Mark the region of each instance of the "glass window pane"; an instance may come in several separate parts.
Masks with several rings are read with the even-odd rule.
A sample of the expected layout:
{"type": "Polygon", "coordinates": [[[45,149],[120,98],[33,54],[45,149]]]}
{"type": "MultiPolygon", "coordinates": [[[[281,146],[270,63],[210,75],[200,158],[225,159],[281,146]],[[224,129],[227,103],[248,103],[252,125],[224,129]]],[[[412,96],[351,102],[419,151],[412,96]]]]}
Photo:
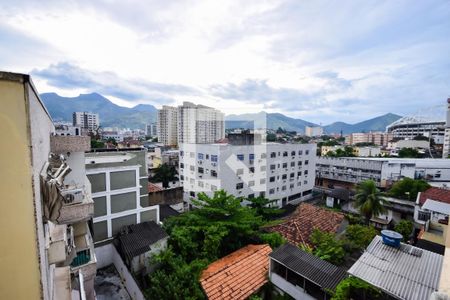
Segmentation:
{"type": "Polygon", "coordinates": [[[107,222],[105,221],[102,222],[94,223],[93,226],[94,240],[95,242],[107,239],[108,238],[107,231],[107,222]]]}
{"type": "Polygon", "coordinates": [[[136,171],[132,170],[131,171],[127,171],[113,172],[110,173],[110,186],[111,190],[121,189],[125,188],[136,187],[136,171]]]}
{"type": "Polygon", "coordinates": [[[112,233],[114,237],[118,232],[119,232],[122,227],[127,225],[136,224],[136,215],[134,214],[131,215],[112,219],[112,233]]]}
{"type": "Polygon", "coordinates": [[[92,187],[92,193],[102,192],[106,190],[106,184],[105,173],[101,173],[99,174],[91,174],[87,175],[92,187]]]}
{"type": "Polygon", "coordinates": [[[106,197],[104,196],[102,197],[93,198],[94,202],[94,217],[96,217],[103,216],[107,214],[106,201],[106,197]]]}
{"type": "Polygon", "coordinates": [[[130,192],[128,193],[121,194],[115,195],[111,195],[111,213],[115,213],[136,208],[136,193],[134,192],[130,192]]]}

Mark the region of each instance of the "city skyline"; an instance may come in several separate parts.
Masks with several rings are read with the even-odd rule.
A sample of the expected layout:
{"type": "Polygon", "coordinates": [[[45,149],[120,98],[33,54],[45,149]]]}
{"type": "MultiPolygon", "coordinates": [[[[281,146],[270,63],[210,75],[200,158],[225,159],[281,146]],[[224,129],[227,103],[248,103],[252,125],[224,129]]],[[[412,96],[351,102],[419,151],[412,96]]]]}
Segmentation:
{"type": "Polygon", "coordinates": [[[65,96],[75,96],[81,93],[98,92],[120,105],[131,106],[141,103],[152,104],[159,108],[163,105],[180,105],[184,100],[215,107],[227,114],[251,113],[260,111],[279,112],[292,117],[325,124],[343,120],[353,123],[390,112],[402,115],[413,114],[418,110],[442,104],[449,95],[450,63],[450,42],[445,37],[450,35],[450,5],[445,1],[433,1],[411,5],[407,2],[371,2],[359,3],[347,1],[336,4],[325,2],[308,3],[295,1],[229,2],[222,6],[195,1],[171,3],[136,3],[132,6],[115,3],[93,4],[87,1],[64,3],[46,1],[38,5],[28,1],[0,4],[0,38],[6,46],[0,52],[0,62],[5,70],[31,73],[39,92],[56,92],[65,96]]]}

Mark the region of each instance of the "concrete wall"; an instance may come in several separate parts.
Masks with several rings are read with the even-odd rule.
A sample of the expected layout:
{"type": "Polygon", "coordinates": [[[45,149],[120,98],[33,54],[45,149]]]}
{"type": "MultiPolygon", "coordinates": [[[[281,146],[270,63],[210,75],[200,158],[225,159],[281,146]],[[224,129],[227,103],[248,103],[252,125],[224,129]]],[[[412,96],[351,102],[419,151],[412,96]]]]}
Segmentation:
{"type": "Polygon", "coordinates": [[[179,188],[168,189],[160,191],[149,193],[149,205],[165,204],[169,204],[171,205],[181,203],[183,202],[183,188],[181,187],[177,187],[179,188]]]}
{"type": "Polygon", "coordinates": [[[30,133],[29,107],[24,98],[27,92],[22,83],[0,79],[0,98],[1,102],[0,119],[0,129],[3,141],[7,141],[8,146],[0,147],[0,168],[1,172],[0,189],[0,196],[2,207],[0,211],[0,260],[0,299],[39,299],[43,297],[48,298],[48,294],[42,294],[41,290],[40,273],[38,239],[36,224],[38,220],[34,204],[34,194],[38,191],[39,181],[33,182],[34,177],[31,161],[32,157],[30,151],[34,145],[38,148],[37,140],[32,141],[30,133]],[[38,186],[33,189],[33,184],[38,186]]]}

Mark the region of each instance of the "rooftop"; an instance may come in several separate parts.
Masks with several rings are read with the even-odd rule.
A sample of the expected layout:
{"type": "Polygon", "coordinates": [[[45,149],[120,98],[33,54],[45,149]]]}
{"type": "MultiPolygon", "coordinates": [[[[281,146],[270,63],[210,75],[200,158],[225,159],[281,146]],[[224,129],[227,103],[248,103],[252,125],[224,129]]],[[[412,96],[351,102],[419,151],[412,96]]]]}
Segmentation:
{"type": "Polygon", "coordinates": [[[390,295],[398,299],[413,300],[429,299],[431,293],[438,290],[439,282],[443,260],[443,256],[435,253],[402,243],[398,249],[384,244],[380,236],[376,236],[363,254],[355,264],[350,268],[349,273],[381,289],[390,295]]]}
{"type": "Polygon", "coordinates": [[[137,224],[127,226],[122,228],[121,232],[117,238],[118,242],[118,251],[130,260],[134,257],[142,254],[147,252],[151,250],[150,246],[155,243],[164,238],[168,237],[167,233],[158,225],[154,221],[150,221],[137,224]]]}
{"type": "Polygon", "coordinates": [[[420,205],[423,205],[428,199],[449,204],[450,204],[450,190],[448,189],[433,187],[431,187],[425,191],[420,193],[419,200],[420,205]]]}
{"type": "Polygon", "coordinates": [[[271,258],[282,264],[291,270],[320,286],[321,288],[334,290],[341,280],[343,280],[347,275],[345,269],[336,266],[300,249],[292,244],[286,243],[277,249],[269,255],[271,258]]]}
{"type": "Polygon", "coordinates": [[[268,255],[272,250],[268,244],[262,245],[248,245],[210,264],[202,273],[200,280],[202,286],[208,299],[246,299],[261,288],[267,281],[267,276],[269,265],[269,260],[268,255]]]}
{"type": "Polygon", "coordinates": [[[180,214],[177,210],[173,209],[170,205],[166,204],[161,204],[159,205],[160,209],[160,221],[162,222],[169,217],[173,216],[177,216],[180,214]]]}
{"type": "Polygon", "coordinates": [[[284,223],[266,228],[268,231],[275,232],[279,232],[286,240],[295,245],[302,243],[310,244],[310,236],[314,228],[316,228],[322,231],[336,233],[341,226],[344,219],[344,214],[316,206],[307,203],[303,203],[298,206],[296,210],[284,223]]]}
{"type": "Polygon", "coordinates": [[[162,188],[156,184],[149,182],[148,183],[148,191],[149,193],[161,191],[164,189],[162,188]]]}

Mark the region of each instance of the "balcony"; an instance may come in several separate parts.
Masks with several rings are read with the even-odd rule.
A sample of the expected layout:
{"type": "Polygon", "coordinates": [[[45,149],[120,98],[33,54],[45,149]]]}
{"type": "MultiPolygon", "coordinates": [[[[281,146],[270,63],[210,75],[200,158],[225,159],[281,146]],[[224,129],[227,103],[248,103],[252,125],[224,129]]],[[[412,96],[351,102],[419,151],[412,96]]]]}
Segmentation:
{"type": "Polygon", "coordinates": [[[61,194],[63,197],[63,202],[61,207],[59,216],[57,219],[57,224],[70,224],[82,221],[86,221],[92,218],[94,213],[94,203],[91,194],[91,185],[86,176],[85,181],[83,186],[67,186],[61,190],[61,194]]]}
{"type": "Polygon", "coordinates": [[[47,226],[48,234],[46,234],[48,246],[48,251],[47,249],[48,256],[48,260],[49,264],[56,264],[61,263],[67,260],[71,256],[72,252],[75,247],[74,240],[73,230],[72,226],[68,225],[57,225],[49,221],[47,226]]]}

